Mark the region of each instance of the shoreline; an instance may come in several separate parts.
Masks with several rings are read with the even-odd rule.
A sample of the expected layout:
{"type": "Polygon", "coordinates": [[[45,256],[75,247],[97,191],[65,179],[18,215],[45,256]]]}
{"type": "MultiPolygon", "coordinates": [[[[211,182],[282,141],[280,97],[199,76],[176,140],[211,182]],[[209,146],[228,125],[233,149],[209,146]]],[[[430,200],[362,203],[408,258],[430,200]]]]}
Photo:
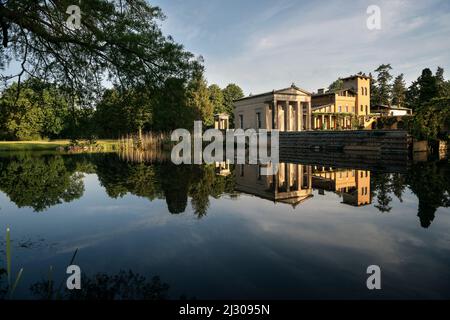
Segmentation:
{"type": "MultiPolygon", "coordinates": [[[[56,151],[60,148],[66,147],[70,145],[70,140],[51,140],[47,141],[0,141],[0,151],[56,151]]],[[[96,144],[105,150],[112,150],[117,149],[119,144],[117,140],[109,139],[99,139],[96,144]]],[[[81,140],[82,143],[85,140],[81,140]]]]}

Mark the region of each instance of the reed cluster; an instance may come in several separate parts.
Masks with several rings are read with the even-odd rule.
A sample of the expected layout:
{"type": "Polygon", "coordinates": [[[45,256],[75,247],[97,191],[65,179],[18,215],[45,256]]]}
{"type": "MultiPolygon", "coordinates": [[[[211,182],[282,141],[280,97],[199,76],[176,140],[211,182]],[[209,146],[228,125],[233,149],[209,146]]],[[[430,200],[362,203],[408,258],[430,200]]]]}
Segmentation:
{"type": "Polygon", "coordinates": [[[119,152],[119,157],[123,160],[134,163],[161,163],[165,162],[170,161],[170,152],[162,148],[156,148],[149,150],[127,149],[121,149],[119,152]]]}
{"type": "Polygon", "coordinates": [[[136,134],[127,134],[126,136],[122,136],[119,140],[119,146],[120,150],[125,151],[133,150],[146,151],[151,151],[157,149],[163,149],[166,147],[171,145],[170,134],[163,132],[146,132],[148,133],[136,134]]]}

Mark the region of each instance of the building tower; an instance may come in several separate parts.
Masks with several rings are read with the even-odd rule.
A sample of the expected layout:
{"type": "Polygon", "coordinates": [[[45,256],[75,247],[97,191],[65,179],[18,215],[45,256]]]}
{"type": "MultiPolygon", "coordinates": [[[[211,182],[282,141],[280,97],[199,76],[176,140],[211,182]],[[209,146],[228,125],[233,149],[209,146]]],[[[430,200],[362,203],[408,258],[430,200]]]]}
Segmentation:
{"type": "Polygon", "coordinates": [[[356,75],[352,76],[342,79],[343,83],[343,89],[351,89],[356,92],[355,111],[358,116],[365,116],[371,114],[370,103],[370,94],[371,94],[370,90],[371,78],[363,74],[361,75],[356,75]]]}

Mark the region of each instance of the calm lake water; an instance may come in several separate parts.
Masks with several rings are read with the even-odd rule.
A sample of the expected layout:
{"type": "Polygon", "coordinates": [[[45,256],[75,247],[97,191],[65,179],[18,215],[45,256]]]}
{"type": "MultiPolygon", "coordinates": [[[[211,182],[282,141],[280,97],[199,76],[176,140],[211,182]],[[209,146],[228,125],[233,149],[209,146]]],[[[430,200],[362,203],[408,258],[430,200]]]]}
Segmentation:
{"type": "MultiPolygon", "coordinates": [[[[176,166],[167,162],[137,163],[113,154],[66,155],[60,154],[4,154],[0,154],[0,268],[6,269],[6,251],[5,236],[7,227],[11,228],[13,280],[20,269],[25,268],[12,298],[39,299],[65,285],[65,272],[75,253],[74,263],[82,269],[84,298],[100,297],[229,299],[426,298],[450,299],[450,166],[448,160],[411,163],[393,171],[379,172],[358,166],[342,168],[308,164],[281,164],[278,175],[269,177],[259,176],[259,166],[221,164],[205,166],[176,166]],[[366,270],[369,265],[379,265],[382,273],[382,291],[369,291],[366,286],[367,275],[366,270]],[[53,289],[49,290],[48,283],[53,283],[53,289]]],[[[0,298],[8,280],[3,273],[0,284],[0,298]]]]}

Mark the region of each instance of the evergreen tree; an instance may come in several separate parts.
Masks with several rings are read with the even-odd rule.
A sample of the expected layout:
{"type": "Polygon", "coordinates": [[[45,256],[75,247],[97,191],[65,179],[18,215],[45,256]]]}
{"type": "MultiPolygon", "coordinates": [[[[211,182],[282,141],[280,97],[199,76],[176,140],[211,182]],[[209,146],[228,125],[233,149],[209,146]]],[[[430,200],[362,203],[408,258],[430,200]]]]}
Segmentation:
{"type": "Polygon", "coordinates": [[[420,106],[421,105],[430,101],[434,98],[438,97],[439,93],[438,86],[438,81],[429,68],[425,68],[422,72],[421,76],[418,78],[417,83],[419,90],[418,102],[420,106]]]}
{"type": "Polygon", "coordinates": [[[411,85],[408,88],[406,92],[406,106],[409,108],[413,109],[413,111],[417,110],[419,105],[419,94],[420,90],[417,81],[413,81],[411,85]]]}
{"type": "Polygon", "coordinates": [[[403,74],[400,74],[395,78],[393,83],[391,97],[392,95],[392,104],[395,105],[402,107],[404,106],[406,97],[406,87],[403,74]]]}
{"type": "Polygon", "coordinates": [[[435,77],[436,77],[438,91],[439,93],[439,97],[443,98],[448,97],[450,97],[450,81],[445,81],[444,76],[444,69],[440,67],[438,67],[436,73],[435,77]]]}
{"type": "Polygon", "coordinates": [[[390,64],[381,64],[375,71],[377,74],[377,89],[375,92],[374,99],[376,104],[389,105],[391,98],[390,94],[391,92],[391,86],[390,81],[392,80],[392,76],[389,71],[393,69],[390,64]]]}
{"type": "Polygon", "coordinates": [[[370,102],[372,106],[378,104],[378,100],[377,102],[378,96],[378,92],[377,83],[376,79],[372,76],[372,73],[369,73],[369,77],[371,78],[370,85],[370,94],[371,92],[370,98],[370,102]]]}

